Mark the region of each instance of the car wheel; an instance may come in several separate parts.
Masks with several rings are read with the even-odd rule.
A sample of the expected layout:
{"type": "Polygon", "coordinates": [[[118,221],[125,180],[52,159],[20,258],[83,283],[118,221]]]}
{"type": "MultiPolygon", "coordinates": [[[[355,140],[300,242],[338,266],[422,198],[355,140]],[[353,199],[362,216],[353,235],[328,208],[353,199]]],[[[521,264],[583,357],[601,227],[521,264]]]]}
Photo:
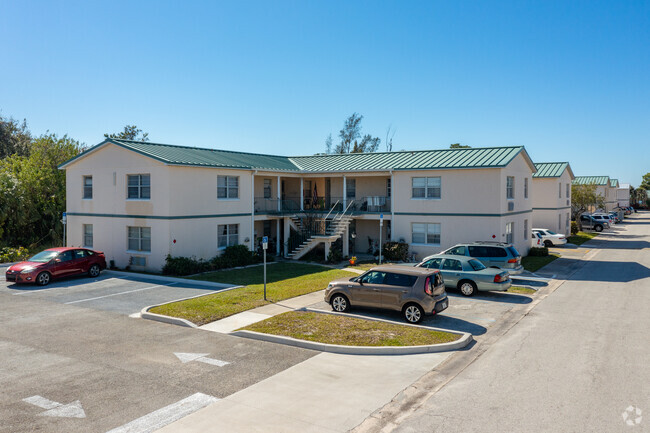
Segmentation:
{"type": "Polygon", "coordinates": [[[545,240],[544,242],[544,246],[548,248],[548,247],[552,247],[553,245],[553,243],[549,240],[545,240]]]}
{"type": "Polygon", "coordinates": [[[476,294],[477,290],[476,284],[474,282],[467,280],[463,281],[461,281],[458,286],[458,288],[463,295],[468,296],[472,296],[476,294]]]}
{"type": "Polygon", "coordinates": [[[331,298],[330,303],[332,307],[333,310],[337,312],[344,312],[348,311],[350,307],[348,299],[344,295],[338,294],[336,294],[331,298]]]}
{"type": "Polygon", "coordinates": [[[49,273],[47,272],[42,272],[40,273],[39,273],[36,279],[36,283],[40,286],[44,286],[50,283],[51,277],[49,273]]]}
{"type": "Polygon", "coordinates": [[[602,232],[603,230],[603,226],[601,225],[596,225],[594,228],[595,231],[598,232],[602,232]]]}
{"type": "Polygon", "coordinates": [[[88,275],[92,278],[98,277],[101,271],[99,265],[95,264],[89,268],[88,275]]]}
{"type": "Polygon", "coordinates": [[[419,323],[422,319],[424,315],[424,311],[419,305],[411,303],[413,304],[407,304],[404,308],[403,313],[405,318],[407,322],[415,324],[415,323],[419,323]]]}

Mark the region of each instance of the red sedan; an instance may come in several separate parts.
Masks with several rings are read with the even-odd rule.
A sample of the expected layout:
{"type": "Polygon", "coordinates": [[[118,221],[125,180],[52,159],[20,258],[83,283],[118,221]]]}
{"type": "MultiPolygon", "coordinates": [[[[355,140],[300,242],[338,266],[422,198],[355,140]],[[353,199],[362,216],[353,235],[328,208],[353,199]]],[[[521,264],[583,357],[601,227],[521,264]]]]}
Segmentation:
{"type": "Polygon", "coordinates": [[[33,256],[26,261],[15,264],[9,267],[6,273],[6,282],[25,283],[35,283],[42,286],[47,285],[52,279],[87,273],[91,277],[97,277],[106,266],[105,253],[82,248],[74,248],[60,247],[45,250],[33,256]]]}

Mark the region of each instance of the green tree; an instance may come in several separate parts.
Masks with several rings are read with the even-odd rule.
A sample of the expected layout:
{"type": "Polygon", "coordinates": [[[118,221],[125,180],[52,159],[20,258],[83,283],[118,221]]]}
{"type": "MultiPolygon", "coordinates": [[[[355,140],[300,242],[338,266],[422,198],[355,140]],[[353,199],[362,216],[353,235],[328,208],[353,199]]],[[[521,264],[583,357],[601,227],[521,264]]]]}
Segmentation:
{"type": "Polygon", "coordinates": [[[15,154],[22,155],[27,155],[29,151],[29,146],[32,139],[30,131],[28,130],[26,120],[21,123],[12,118],[5,118],[0,115],[0,160],[15,154]]]}
{"type": "Polygon", "coordinates": [[[572,218],[580,224],[580,216],[591,209],[605,208],[605,201],[603,196],[596,193],[597,186],[594,184],[588,184],[584,185],[572,185],[571,192],[571,204],[572,218]]]}
{"type": "Polygon", "coordinates": [[[650,173],[645,173],[647,174],[643,175],[642,180],[640,187],[641,188],[647,191],[650,190],[650,173]]]}
{"type": "Polygon", "coordinates": [[[109,134],[107,133],[103,135],[107,138],[111,138],[128,140],[141,141],[145,142],[149,140],[148,133],[144,132],[135,125],[126,125],[123,131],[117,133],[109,134]]]}
{"type": "MultiPolygon", "coordinates": [[[[362,135],[361,130],[361,122],[364,116],[354,113],[348,117],[339,133],[340,143],[333,148],[334,153],[365,153],[376,152],[381,141],[379,137],[374,137],[369,134],[362,135]]],[[[326,139],[326,148],[328,143],[326,139]]]]}
{"type": "Polygon", "coordinates": [[[37,138],[30,144],[28,156],[13,155],[0,161],[0,225],[2,243],[14,246],[24,246],[45,240],[50,241],[61,239],[62,232],[61,213],[65,211],[65,198],[66,191],[65,172],[58,169],[58,165],[75,156],[83,150],[83,146],[77,141],[65,136],[61,137],[48,133],[37,138]]]}
{"type": "Polygon", "coordinates": [[[471,148],[471,146],[467,145],[462,145],[459,143],[454,143],[450,145],[451,150],[452,149],[467,148],[471,148]]]}

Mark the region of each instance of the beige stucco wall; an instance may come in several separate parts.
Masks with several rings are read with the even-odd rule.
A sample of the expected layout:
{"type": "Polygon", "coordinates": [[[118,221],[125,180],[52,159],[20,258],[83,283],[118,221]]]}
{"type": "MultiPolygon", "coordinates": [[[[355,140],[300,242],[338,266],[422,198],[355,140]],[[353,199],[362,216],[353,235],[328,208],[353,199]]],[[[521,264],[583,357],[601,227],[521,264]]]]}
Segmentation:
{"type": "Polygon", "coordinates": [[[629,188],[617,188],[616,191],[617,202],[619,206],[624,207],[629,207],[630,205],[630,193],[629,188]]]}
{"type": "Polygon", "coordinates": [[[561,176],[556,178],[533,178],[533,226],[536,228],[544,228],[568,235],[570,231],[570,221],[568,228],[566,222],[566,215],[570,213],[570,204],[571,176],[566,168],[561,176]],[[567,198],[567,185],[569,185],[569,195],[567,198]]]}

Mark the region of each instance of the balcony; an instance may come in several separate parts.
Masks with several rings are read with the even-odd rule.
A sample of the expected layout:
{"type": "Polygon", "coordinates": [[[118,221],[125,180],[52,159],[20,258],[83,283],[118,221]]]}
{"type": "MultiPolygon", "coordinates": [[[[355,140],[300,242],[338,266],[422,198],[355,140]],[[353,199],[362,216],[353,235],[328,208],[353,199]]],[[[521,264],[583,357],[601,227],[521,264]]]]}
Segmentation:
{"type": "MultiPolygon", "coordinates": [[[[318,196],[314,197],[305,197],[302,199],[303,211],[300,206],[301,197],[286,197],[280,200],[271,198],[257,197],[254,200],[254,208],[256,214],[285,214],[308,213],[320,213],[332,211],[339,212],[344,210],[343,201],[343,197],[331,197],[318,196]]],[[[380,196],[369,196],[356,199],[348,199],[346,204],[350,204],[349,212],[353,214],[368,213],[386,213],[391,211],[390,206],[390,197],[380,196]]]]}

